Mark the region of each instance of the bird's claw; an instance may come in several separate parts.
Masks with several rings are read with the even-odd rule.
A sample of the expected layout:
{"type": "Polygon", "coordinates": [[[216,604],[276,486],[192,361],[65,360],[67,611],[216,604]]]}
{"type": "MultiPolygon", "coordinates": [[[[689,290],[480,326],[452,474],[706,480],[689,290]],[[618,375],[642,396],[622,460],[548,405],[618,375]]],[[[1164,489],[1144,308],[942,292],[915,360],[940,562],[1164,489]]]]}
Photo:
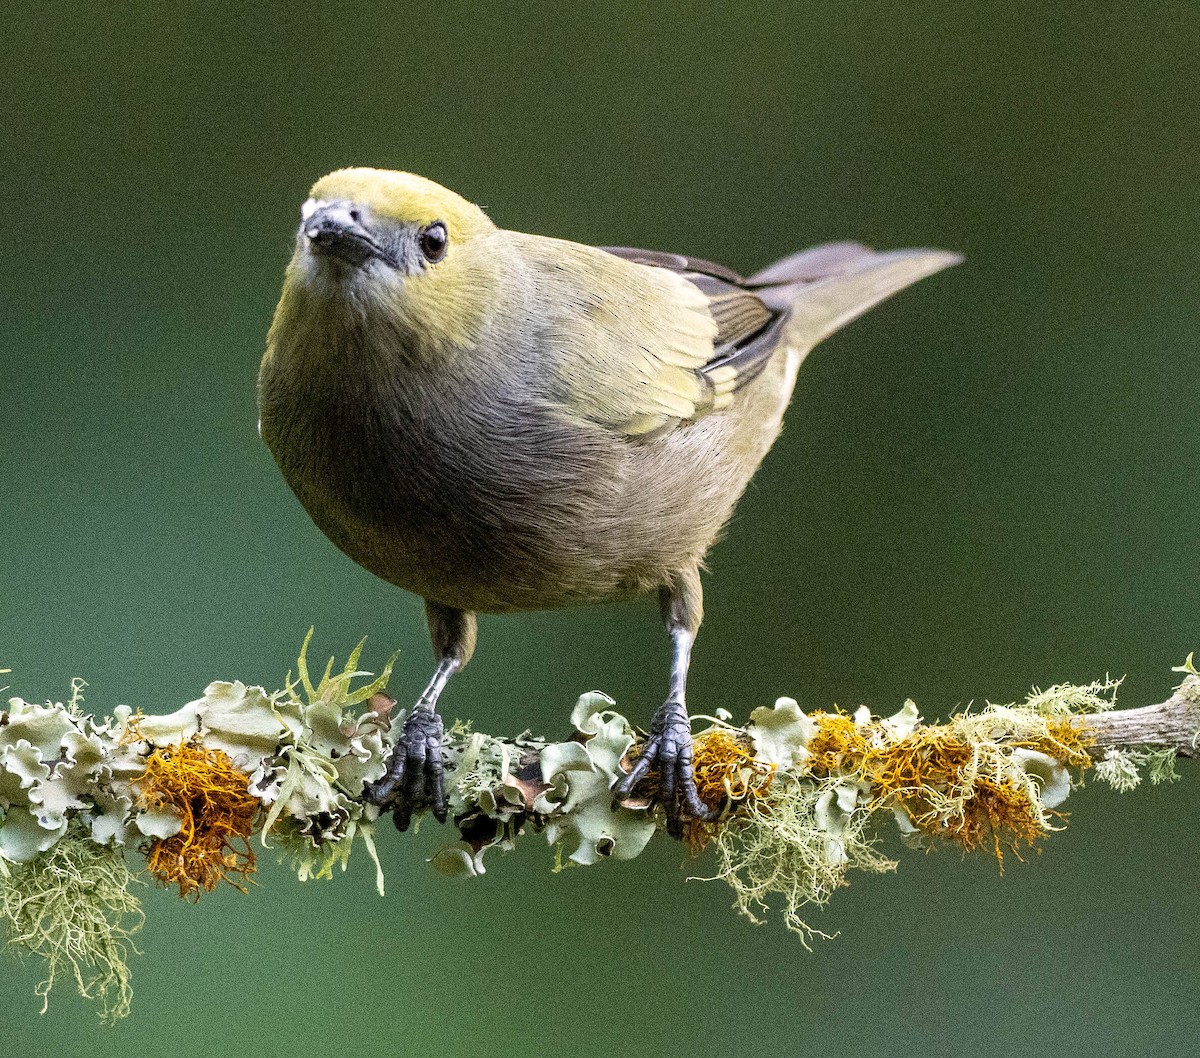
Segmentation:
{"type": "Polygon", "coordinates": [[[630,771],[613,788],[614,806],[630,796],[637,784],[656,763],[659,777],[659,800],[665,809],[668,835],[678,840],[683,837],[684,816],[707,822],[715,821],[720,811],[708,807],[700,801],[696,788],[694,775],[693,742],[688,714],[682,701],[668,700],[655,714],[651,727],[651,735],[641,756],[630,771]]]}
{"type": "Polygon", "coordinates": [[[399,831],[407,830],[414,815],[428,808],[437,820],[444,823],[447,817],[447,804],[444,786],[444,768],[442,754],[444,728],[442,720],[436,710],[419,704],[406,719],[401,734],[394,747],[386,775],[377,782],[367,784],[364,790],[364,799],[380,807],[392,809],[393,821],[399,831]]]}

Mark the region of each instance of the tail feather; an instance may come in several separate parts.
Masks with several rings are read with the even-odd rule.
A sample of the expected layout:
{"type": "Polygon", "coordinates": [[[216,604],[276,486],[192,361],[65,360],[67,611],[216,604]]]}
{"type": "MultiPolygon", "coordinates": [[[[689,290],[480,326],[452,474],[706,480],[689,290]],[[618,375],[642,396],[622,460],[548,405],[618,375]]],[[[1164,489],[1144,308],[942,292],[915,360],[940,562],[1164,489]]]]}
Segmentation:
{"type": "MultiPolygon", "coordinates": [[[[806,351],[887,298],[924,278],[961,262],[963,258],[952,252],[929,249],[913,249],[884,252],[849,253],[849,244],[843,244],[846,266],[816,281],[794,277],[780,284],[763,287],[754,292],[774,311],[790,310],[787,324],[789,345],[806,351]]],[[[796,259],[790,258],[769,267],[758,275],[784,274],[783,264],[796,259]]]]}
{"type": "Polygon", "coordinates": [[[872,249],[857,242],[846,241],[819,245],[794,253],[775,262],[749,277],[745,285],[751,287],[775,286],[801,281],[816,281],[844,271],[853,264],[865,258],[875,256],[872,249]]]}

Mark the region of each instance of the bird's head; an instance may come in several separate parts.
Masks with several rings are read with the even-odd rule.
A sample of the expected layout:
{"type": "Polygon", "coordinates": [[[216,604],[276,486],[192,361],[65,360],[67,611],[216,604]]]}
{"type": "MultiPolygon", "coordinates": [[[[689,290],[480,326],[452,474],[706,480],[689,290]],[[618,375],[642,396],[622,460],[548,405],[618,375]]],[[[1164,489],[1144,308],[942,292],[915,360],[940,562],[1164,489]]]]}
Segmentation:
{"type": "Polygon", "coordinates": [[[318,300],[405,333],[415,343],[430,350],[469,343],[498,298],[499,262],[490,238],[498,229],[479,207],[434,182],[412,174],[367,168],[346,168],[318,179],[301,211],[301,220],[281,310],[291,294],[318,300]]]}

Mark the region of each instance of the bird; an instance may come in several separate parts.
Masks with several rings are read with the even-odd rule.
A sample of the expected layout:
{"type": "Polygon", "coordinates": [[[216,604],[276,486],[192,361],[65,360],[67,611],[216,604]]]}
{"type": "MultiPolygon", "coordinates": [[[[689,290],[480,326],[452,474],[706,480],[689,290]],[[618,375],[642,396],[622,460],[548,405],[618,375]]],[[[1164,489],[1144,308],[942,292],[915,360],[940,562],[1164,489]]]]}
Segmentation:
{"type": "Polygon", "coordinates": [[[428,178],[403,172],[352,166],[319,178],[306,200],[258,375],[259,430],[286,481],[314,522],[341,551],[376,576],[422,598],[436,661],[434,675],[404,721],[383,777],[363,793],[403,830],[425,810],[444,823],[447,813],[440,697],[448,682],[473,657],[478,615],[536,611],[656,595],[671,645],[667,697],[654,714],[641,757],[613,785],[614,804],[628,797],[653,767],[667,832],[680,838],[689,819],[712,821],[718,812],[697,797],[686,690],[691,653],[703,616],[702,565],[780,429],[801,362],[815,345],[893,293],[962,259],[937,248],[877,252],[855,242],[826,243],[785,257],[748,277],[702,258],[646,249],[601,247],[501,228],[478,206],[428,178]]]}

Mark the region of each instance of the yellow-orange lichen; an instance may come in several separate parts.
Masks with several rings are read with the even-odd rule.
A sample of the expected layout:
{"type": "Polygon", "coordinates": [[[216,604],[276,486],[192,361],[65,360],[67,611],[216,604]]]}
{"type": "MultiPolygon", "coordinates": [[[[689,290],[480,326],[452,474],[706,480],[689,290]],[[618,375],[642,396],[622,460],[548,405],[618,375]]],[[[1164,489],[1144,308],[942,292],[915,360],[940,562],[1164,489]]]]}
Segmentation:
{"type": "Polygon", "coordinates": [[[872,755],[873,749],[864,725],[856,724],[852,717],[846,714],[817,712],[810,717],[817,725],[816,732],[807,744],[809,770],[816,775],[824,775],[836,772],[842,774],[861,775],[872,755]]]}
{"type": "Polygon", "coordinates": [[[245,883],[255,869],[255,857],[247,839],[254,830],[261,804],[249,791],[249,777],[235,767],[225,752],[187,743],[155,749],[147,759],[145,772],[134,784],[139,810],[168,810],[181,820],[181,830],[170,838],[152,838],[146,850],[147,870],[165,887],[177,884],[181,897],[197,899],[202,891],[212,891],[222,880],[245,892],[245,883]]]}
{"type": "MultiPolygon", "coordinates": [[[[920,727],[898,740],[880,723],[856,724],[850,716],[838,713],[814,713],[817,729],[807,746],[809,772],[818,778],[833,774],[854,775],[869,782],[873,800],[903,808],[919,831],[954,842],[969,851],[985,846],[991,848],[1002,863],[1005,848],[1017,853],[1047,833],[1042,808],[1031,798],[1028,786],[1015,780],[998,766],[1001,743],[973,741],[953,723],[920,727]]],[[[1065,717],[1046,719],[1044,732],[1004,741],[1005,747],[1030,749],[1045,753],[1066,766],[1089,767],[1088,738],[1065,717]]]]}
{"type": "MultiPolygon", "coordinates": [[[[719,809],[727,805],[740,806],[762,797],[774,778],[776,766],[756,760],[749,742],[724,729],[712,729],[696,736],[693,748],[694,771],[697,793],[701,801],[710,808],[719,809]]],[[[689,818],[685,823],[685,839],[694,855],[702,851],[715,834],[720,822],[711,823],[689,818]]]]}
{"type": "Polygon", "coordinates": [[[694,770],[697,793],[703,803],[712,808],[721,807],[727,799],[739,802],[762,795],[773,779],[776,766],[756,760],[750,743],[723,729],[715,729],[697,735],[694,741],[694,770]]]}
{"type": "Polygon", "coordinates": [[[1047,719],[1047,728],[1050,741],[1044,744],[1031,746],[1054,757],[1066,766],[1084,769],[1092,767],[1093,761],[1087,749],[1094,745],[1094,739],[1083,726],[1076,727],[1072,717],[1062,716],[1047,719]]]}
{"type": "Polygon", "coordinates": [[[1031,844],[1045,833],[1040,811],[1025,788],[1004,777],[993,768],[979,767],[978,748],[944,727],[931,727],[915,732],[874,755],[867,770],[876,796],[904,808],[915,825],[925,833],[956,842],[968,852],[989,844],[1002,864],[1004,847],[1015,851],[1031,844]]]}

